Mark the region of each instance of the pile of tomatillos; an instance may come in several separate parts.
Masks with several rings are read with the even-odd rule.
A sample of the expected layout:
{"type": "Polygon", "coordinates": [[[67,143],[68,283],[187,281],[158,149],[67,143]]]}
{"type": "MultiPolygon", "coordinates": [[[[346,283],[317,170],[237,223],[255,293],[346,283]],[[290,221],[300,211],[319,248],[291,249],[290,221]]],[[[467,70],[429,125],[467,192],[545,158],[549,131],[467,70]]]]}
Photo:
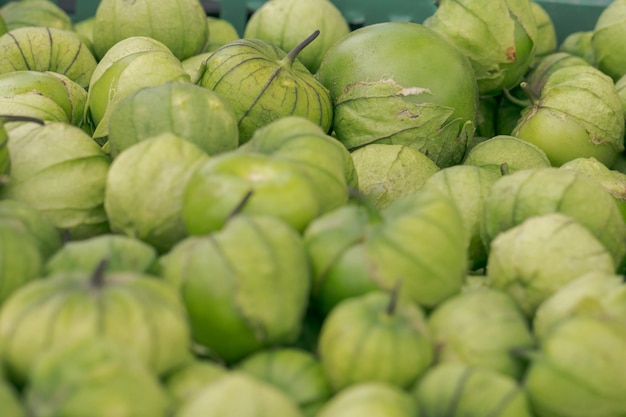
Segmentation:
{"type": "Polygon", "coordinates": [[[52,0],[21,0],[0,6],[0,417],[626,417],[626,155],[624,150],[626,99],[626,0],[614,0],[600,15],[593,30],[576,32],[559,41],[550,15],[532,0],[459,0],[440,0],[433,14],[420,23],[392,21],[353,28],[330,0],[267,0],[250,17],[242,34],[225,20],[207,15],[199,0],[101,0],[95,16],[76,22],[52,0]]]}

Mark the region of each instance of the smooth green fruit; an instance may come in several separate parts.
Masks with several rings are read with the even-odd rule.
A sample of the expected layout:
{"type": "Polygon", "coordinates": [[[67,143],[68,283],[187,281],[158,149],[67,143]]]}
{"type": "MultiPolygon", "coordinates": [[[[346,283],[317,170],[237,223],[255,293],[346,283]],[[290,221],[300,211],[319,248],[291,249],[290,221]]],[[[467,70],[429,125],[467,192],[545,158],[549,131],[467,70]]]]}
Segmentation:
{"type": "Polygon", "coordinates": [[[539,100],[524,110],[521,118],[512,135],[528,141],[543,149],[554,166],[559,166],[570,160],[580,157],[594,157],[609,167],[614,164],[618,156],[624,149],[624,115],[621,102],[613,81],[599,70],[589,65],[576,65],[558,69],[549,76],[542,90],[539,100]]]}
{"type": "Polygon", "coordinates": [[[324,57],[317,74],[321,82],[329,89],[335,108],[333,127],[337,138],[350,149],[376,142],[408,145],[426,154],[441,167],[451,165],[461,160],[472,134],[478,106],[478,90],[469,60],[461,52],[435,31],[419,24],[408,22],[385,22],[363,27],[353,31],[332,46],[324,57]]]}

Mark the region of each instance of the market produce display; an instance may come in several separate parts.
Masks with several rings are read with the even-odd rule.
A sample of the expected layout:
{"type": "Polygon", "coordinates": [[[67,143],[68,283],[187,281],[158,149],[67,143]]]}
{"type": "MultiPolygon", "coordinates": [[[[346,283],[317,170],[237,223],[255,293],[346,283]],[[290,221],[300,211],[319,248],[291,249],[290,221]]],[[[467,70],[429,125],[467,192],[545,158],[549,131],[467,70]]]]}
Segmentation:
{"type": "Polygon", "coordinates": [[[361,26],[341,0],[268,0],[255,5],[243,30],[205,9],[199,0],[100,0],[95,15],[78,20],[56,2],[46,0],[0,0],[0,417],[626,417],[626,0],[609,0],[593,26],[557,37],[553,16],[536,0],[441,0],[421,22],[392,20],[361,26]]]}

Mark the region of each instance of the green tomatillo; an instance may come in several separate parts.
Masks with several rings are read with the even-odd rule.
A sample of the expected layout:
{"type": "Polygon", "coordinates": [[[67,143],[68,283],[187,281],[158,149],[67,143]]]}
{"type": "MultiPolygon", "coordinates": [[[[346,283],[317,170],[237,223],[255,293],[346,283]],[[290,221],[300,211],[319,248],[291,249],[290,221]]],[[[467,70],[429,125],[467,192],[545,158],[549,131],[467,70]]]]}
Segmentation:
{"type": "Polygon", "coordinates": [[[21,287],[3,306],[0,316],[0,361],[5,366],[10,377],[20,384],[27,383],[31,369],[42,354],[54,348],[81,342],[95,342],[104,339],[122,348],[134,357],[136,362],[144,364],[155,374],[162,375],[185,363],[190,355],[190,330],[182,301],[175,287],[152,276],[135,272],[107,272],[104,259],[92,273],[78,272],[59,272],[21,287]]]}
{"type": "Polygon", "coordinates": [[[369,382],[385,382],[400,388],[409,388],[419,378],[434,361],[435,345],[423,311],[418,305],[401,296],[402,283],[400,280],[394,292],[373,291],[363,295],[344,300],[333,309],[326,318],[322,326],[317,352],[331,388],[335,392],[360,383],[369,382]]]}
{"type": "Polygon", "coordinates": [[[473,134],[478,104],[478,90],[469,60],[440,34],[420,24],[409,22],[385,22],[359,28],[335,43],[327,52],[316,75],[329,90],[334,104],[333,130],[338,140],[351,150],[370,143],[386,143],[407,145],[427,154],[440,168],[460,162],[473,134]]]}
{"type": "Polygon", "coordinates": [[[418,406],[410,394],[405,390],[392,384],[383,382],[365,382],[350,386],[333,396],[321,409],[317,417],[418,417],[423,415],[418,412],[418,406]]]}
{"type": "Polygon", "coordinates": [[[232,41],[213,52],[204,63],[204,71],[197,84],[213,90],[227,99],[237,115],[241,143],[247,142],[258,128],[285,116],[298,116],[306,118],[320,126],[325,133],[330,132],[333,115],[333,108],[329,92],[297,58],[300,52],[316,39],[320,33],[318,29],[287,53],[271,42],[259,39],[243,39],[232,41]]]}
{"type": "Polygon", "coordinates": [[[95,16],[93,35],[93,43],[96,56],[100,59],[118,42],[133,36],[143,36],[152,38],[164,44],[178,59],[182,60],[202,51],[207,35],[206,13],[199,0],[159,0],[158,4],[142,1],[110,0],[101,0],[98,4],[95,16]]]}
{"type": "Polygon", "coordinates": [[[235,209],[246,214],[257,214],[273,216],[287,222],[300,232],[315,218],[345,204],[348,200],[348,187],[357,187],[356,171],[349,153],[338,141],[328,135],[314,122],[299,116],[287,116],[259,128],[251,139],[236,150],[214,156],[196,171],[185,188],[182,214],[189,234],[202,234],[220,229],[235,209]]]}
{"type": "Polygon", "coordinates": [[[272,0],[266,2],[254,12],[246,24],[244,38],[262,39],[273,43],[285,51],[293,49],[301,40],[315,30],[320,29],[320,37],[315,43],[308,47],[299,54],[298,58],[312,73],[316,73],[323,58],[328,49],[341,38],[350,32],[350,28],[345,18],[335,4],[328,0],[272,0]]]}
{"type": "Polygon", "coordinates": [[[25,391],[25,405],[32,416],[69,416],[89,415],[93,417],[109,417],[116,414],[128,417],[165,417],[170,415],[171,405],[168,397],[156,374],[123,347],[112,343],[107,340],[97,340],[89,342],[74,343],[58,346],[40,355],[29,373],[29,384],[25,391]]]}
{"type": "Polygon", "coordinates": [[[418,383],[413,392],[422,415],[430,417],[451,417],[478,416],[501,417],[534,417],[533,412],[524,389],[515,379],[492,370],[483,368],[459,364],[439,364],[430,369],[418,383]]]}
{"type": "Polygon", "coordinates": [[[0,73],[10,72],[18,70],[51,71],[61,73],[84,88],[88,86],[95,69],[97,62],[89,49],[74,31],[45,27],[29,26],[16,29],[0,37],[0,73]]]}
{"type": "Polygon", "coordinates": [[[228,364],[238,361],[251,354],[264,348],[291,342],[299,335],[308,300],[310,285],[310,268],[301,235],[285,223],[272,217],[238,214],[229,219],[222,229],[213,233],[185,238],[159,259],[161,277],[177,286],[186,306],[194,340],[198,345],[203,346],[210,356],[228,364]]]}
{"type": "Polygon", "coordinates": [[[535,59],[537,44],[538,30],[530,0],[505,0],[491,1],[488,8],[482,0],[441,0],[435,13],[424,21],[424,25],[438,32],[456,46],[471,62],[481,95],[497,95],[504,89],[510,89],[518,84],[535,59]]]}
{"type": "Polygon", "coordinates": [[[614,164],[618,156],[624,149],[624,114],[621,101],[612,79],[591,65],[585,64],[564,67],[552,72],[547,79],[538,100],[523,110],[522,117],[513,131],[512,135],[528,141],[543,149],[554,166],[559,166],[566,162],[579,157],[594,157],[609,167],[614,164]]]}
{"type": "Polygon", "coordinates": [[[399,278],[403,281],[403,295],[427,308],[431,308],[461,290],[468,265],[467,242],[462,216],[453,200],[440,191],[419,189],[416,193],[398,199],[382,210],[376,209],[368,199],[357,194],[357,202],[346,205],[315,219],[305,231],[304,238],[312,264],[314,279],[312,293],[314,306],[326,313],[344,299],[378,289],[391,291],[399,278]]]}

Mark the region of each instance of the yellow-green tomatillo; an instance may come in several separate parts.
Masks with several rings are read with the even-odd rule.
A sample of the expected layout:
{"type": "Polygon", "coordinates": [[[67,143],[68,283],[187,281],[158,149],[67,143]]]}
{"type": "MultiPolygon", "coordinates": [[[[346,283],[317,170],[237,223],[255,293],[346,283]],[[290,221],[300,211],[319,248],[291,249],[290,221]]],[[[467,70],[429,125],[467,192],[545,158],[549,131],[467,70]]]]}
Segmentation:
{"type": "Polygon", "coordinates": [[[491,243],[487,266],[487,280],[491,287],[508,293],[528,318],[532,318],[540,304],[565,285],[581,275],[594,271],[610,274],[615,273],[616,267],[611,254],[591,232],[573,218],[560,213],[549,213],[530,217],[520,224],[499,234],[491,243]]]}
{"type": "Polygon", "coordinates": [[[287,51],[297,46],[299,42],[315,30],[320,30],[320,37],[315,43],[308,47],[299,54],[298,58],[312,73],[316,73],[325,54],[332,45],[351,31],[347,21],[335,4],[328,0],[272,0],[264,3],[260,8],[256,10],[247,22],[244,33],[244,38],[262,39],[273,43],[283,50],[287,51]]]}
{"type": "Polygon", "coordinates": [[[164,378],[164,386],[170,395],[176,409],[188,401],[205,387],[214,382],[229,372],[228,368],[221,364],[207,360],[195,358],[173,371],[164,378]]]}
{"type": "Polygon", "coordinates": [[[331,396],[331,391],[325,373],[319,360],[313,353],[295,348],[277,348],[259,351],[247,357],[237,365],[236,369],[276,386],[289,395],[300,407],[306,416],[315,417],[320,408],[331,396]]]}
{"type": "Polygon", "coordinates": [[[320,410],[318,417],[418,417],[420,416],[418,405],[407,391],[389,383],[379,382],[365,382],[350,386],[333,396],[320,410]]]}
{"type": "Polygon", "coordinates": [[[533,332],[539,341],[547,337],[554,328],[564,321],[572,317],[581,315],[606,318],[610,317],[626,323],[626,308],[622,308],[615,311],[612,302],[621,293],[622,300],[626,291],[626,287],[622,276],[595,270],[582,275],[559,288],[555,293],[541,303],[535,313],[533,320],[533,332]]]}
{"type": "Polygon", "coordinates": [[[528,396],[534,415],[538,417],[614,417],[626,414],[626,399],[623,394],[626,389],[626,355],[626,327],[621,323],[610,319],[587,317],[572,317],[554,328],[546,337],[541,344],[540,350],[529,354],[532,361],[524,382],[524,389],[528,396]]]}
{"type": "Polygon", "coordinates": [[[618,156],[624,149],[624,113],[617,90],[612,79],[590,65],[576,65],[561,68],[553,72],[547,79],[538,100],[524,110],[521,118],[512,135],[528,141],[543,149],[554,166],[559,166],[566,162],[579,157],[594,157],[611,168],[618,156]]]}
{"type": "Polygon", "coordinates": [[[67,30],[45,27],[28,26],[16,29],[0,37],[0,73],[10,72],[18,70],[51,71],[61,73],[84,88],[88,86],[97,64],[96,60],[89,49],[75,32],[67,30]]]}
{"type": "Polygon", "coordinates": [[[526,367],[526,361],[511,354],[514,350],[533,348],[534,338],[531,332],[528,321],[516,303],[515,299],[504,291],[490,288],[476,288],[459,294],[445,301],[430,314],[427,321],[437,348],[436,362],[441,363],[453,363],[488,369],[521,381],[526,367]]]}
{"type": "MultiPolygon", "coordinates": [[[[93,44],[96,55],[100,60],[117,43],[129,37],[142,36],[148,37],[164,44],[178,59],[182,60],[201,52],[205,45],[207,34],[206,13],[199,0],[159,0],[158,4],[142,1],[110,0],[103,0],[99,2],[95,17],[93,36],[93,44]]],[[[157,67],[154,63],[152,69],[157,67]]]]}
{"type": "Polygon", "coordinates": [[[207,386],[183,404],[173,416],[178,417],[262,417],[269,415],[284,417],[305,417],[297,405],[289,396],[270,384],[241,372],[232,372],[207,386]]]}
{"type": "Polygon", "coordinates": [[[622,46],[626,40],[626,0],[614,0],[604,9],[596,21],[591,38],[591,43],[596,64],[599,69],[616,81],[622,76],[626,74],[626,58],[621,51],[622,46]]]}
{"type": "Polygon", "coordinates": [[[590,64],[595,66],[596,60],[595,62],[594,50],[591,43],[594,31],[592,30],[586,30],[584,31],[575,31],[566,36],[559,47],[559,52],[565,52],[582,58],[590,64]]]}
{"type": "Polygon", "coordinates": [[[62,415],[66,416],[87,415],[95,417],[108,417],[116,414],[128,417],[167,417],[171,411],[169,399],[156,374],[122,346],[112,344],[107,340],[97,340],[89,342],[75,343],[55,347],[43,353],[38,357],[29,373],[29,384],[25,393],[25,406],[34,415],[62,415]]]}
{"type": "Polygon", "coordinates": [[[375,206],[381,209],[386,207],[396,199],[417,192],[427,179],[441,169],[429,158],[420,152],[406,145],[399,145],[372,143],[359,148],[351,152],[352,157],[359,181],[359,190],[365,196],[371,199],[375,206]]]}
{"type": "Polygon", "coordinates": [[[134,92],[119,102],[111,112],[107,147],[112,157],[116,157],[120,152],[138,142],[163,133],[169,132],[192,142],[210,155],[214,155],[237,148],[239,139],[236,117],[228,102],[214,91],[189,83],[169,82],[163,84],[142,88],[134,92]]]}
{"type": "Polygon", "coordinates": [[[315,31],[287,53],[271,42],[259,39],[243,39],[232,41],[212,53],[205,62],[203,74],[198,82],[201,86],[212,89],[229,101],[237,116],[241,143],[247,142],[257,129],[285,116],[301,116],[317,124],[327,133],[331,130],[333,108],[329,92],[317,79],[297,58],[300,52],[314,42],[320,31],[315,31]]]}
{"type": "Polygon", "coordinates": [[[533,62],[536,56],[538,31],[530,0],[504,0],[492,1],[487,8],[482,0],[441,0],[435,13],[424,21],[424,25],[438,32],[459,48],[469,59],[478,83],[478,87],[481,95],[497,95],[504,89],[510,89],[518,84],[533,62]]]}
{"type": "Polygon", "coordinates": [[[323,323],[317,351],[332,391],[338,392],[348,387],[367,382],[385,382],[400,388],[407,388],[413,385],[433,362],[435,353],[435,344],[422,309],[417,305],[401,296],[402,288],[400,282],[400,292],[373,291],[363,295],[344,300],[331,311],[323,323]]]}
{"type": "Polygon", "coordinates": [[[58,229],[68,233],[70,237],[78,239],[96,235],[109,230],[108,219],[104,209],[105,183],[111,161],[90,136],[78,127],[62,122],[50,122],[44,125],[32,127],[24,125],[24,129],[13,129],[9,138],[9,151],[12,165],[9,180],[1,192],[2,197],[21,201],[32,206],[42,213],[46,219],[58,229]]]}
{"type": "Polygon", "coordinates": [[[535,145],[531,143],[509,135],[497,135],[478,144],[467,153],[462,164],[481,167],[499,175],[509,174],[522,169],[543,168],[552,166],[545,152],[535,145]]]}
{"type": "Polygon", "coordinates": [[[123,99],[142,88],[164,84],[168,82],[190,82],[190,77],[185,71],[180,60],[163,43],[148,37],[135,36],[123,39],[110,48],[99,61],[89,82],[87,103],[84,116],[85,122],[94,128],[93,137],[100,142],[104,143],[109,132],[109,121],[113,108],[123,99]]]}
{"type": "Polygon", "coordinates": [[[333,130],[338,140],[351,150],[370,143],[386,143],[411,146],[429,156],[440,168],[460,162],[473,135],[478,103],[478,89],[469,60],[440,34],[422,25],[410,22],[385,22],[358,28],[334,44],[325,55],[316,76],[329,89],[334,105],[333,130]]]}
{"type": "Polygon", "coordinates": [[[492,186],[499,177],[499,173],[479,166],[463,165],[456,165],[441,169],[429,177],[424,183],[421,190],[437,190],[449,196],[457,207],[462,217],[467,243],[468,269],[477,270],[485,266],[487,255],[487,251],[481,237],[483,204],[485,198],[491,191],[492,186]]]}
{"type": "Polygon", "coordinates": [[[293,341],[299,335],[308,301],[310,285],[310,267],[301,236],[291,227],[284,222],[268,216],[250,216],[239,214],[233,216],[221,230],[201,236],[192,236],[181,241],[159,260],[161,276],[179,289],[185,304],[194,340],[212,356],[230,365],[261,349],[293,341]]]}
{"type": "Polygon", "coordinates": [[[106,192],[104,200],[104,207],[112,231],[142,240],[154,247],[161,253],[166,252],[187,235],[182,213],[183,201],[183,192],[187,183],[198,168],[209,159],[208,154],[189,141],[171,133],[164,133],[139,142],[122,151],[113,161],[106,177],[106,192]]]}
{"type": "Polygon", "coordinates": [[[519,224],[531,217],[543,214],[558,212],[571,217],[583,225],[602,243],[612,256],[615,265],[619,265],[626,254],[626,224],[612,195],[596,181],[581,173],[553,167],[521,170],[500,178],[494,184],[490,194],[486,197],[484,205],[482,236],[487,248],[498,234],[519,224]]]}
{"type": "Polygon", "coordinates": [[[476,416],[505,417],[530,417],[534,416],[524,389],[517,381],[509,376],[487,368],[457,364],[438,364],[431,368],[418,383],[412,391],[421,412],[428,417],[453,417],[476,416]]]}
{"type": "Polygon", "coordinates": [[[401,278],[403,282],[403,292],[406,297],[427,308],[431,308],[461,290],[468,267],[467,244],[463,219],[453,200],[442,192],[434,190],[419,190],[415,193],[398,199],[382,210],[376,209],[366,197],[358,197],[355,202],[339,208],[315,219],[304,232],[305,241],[312,264],[314,280],[312,294],[314,306],[326,313],[344,299],[364,294],[374,289],[391,290],[401,278]]]}
{"type": "Polygon", "coordinates": [[[60,7],[57,3],[46,0],[31,0],[27,1],[14,1],[8,2],[0,8],[0,12],[6,24],[7,32],[22,27],[49,27],[64,30],[73,31],[73,26],[72,19],[64,9],[60,7]]]}
{"type": "Polygon", "coordinates": [[[0,74],[0,105],[4,114],[10,114],[20,116],[29,116],[48,121],[66,122],[73,125],[80,126],[83,120],[84,108],[87,102],[87,90],[64,75],[50,71],[19,70],[0,74]]]}
{"type": "Polygon", "coordinates": [[[190,331],[183,303],[175,287],[152,276],[135,272],[106,272],[106,261],[102,261],[92,273],[78,272],[60,272],[40,280],[33,281],[22,287],[3,305],[0,317],[0,361],[17,384],[29,383],[30,373],[37,360],[47,351],[74,343],[97,343],[103,339],[123,349],[134,357],[134,361],[148,367],[154,375],[163,375],[186,362],[190,355],[190,331]]]}

